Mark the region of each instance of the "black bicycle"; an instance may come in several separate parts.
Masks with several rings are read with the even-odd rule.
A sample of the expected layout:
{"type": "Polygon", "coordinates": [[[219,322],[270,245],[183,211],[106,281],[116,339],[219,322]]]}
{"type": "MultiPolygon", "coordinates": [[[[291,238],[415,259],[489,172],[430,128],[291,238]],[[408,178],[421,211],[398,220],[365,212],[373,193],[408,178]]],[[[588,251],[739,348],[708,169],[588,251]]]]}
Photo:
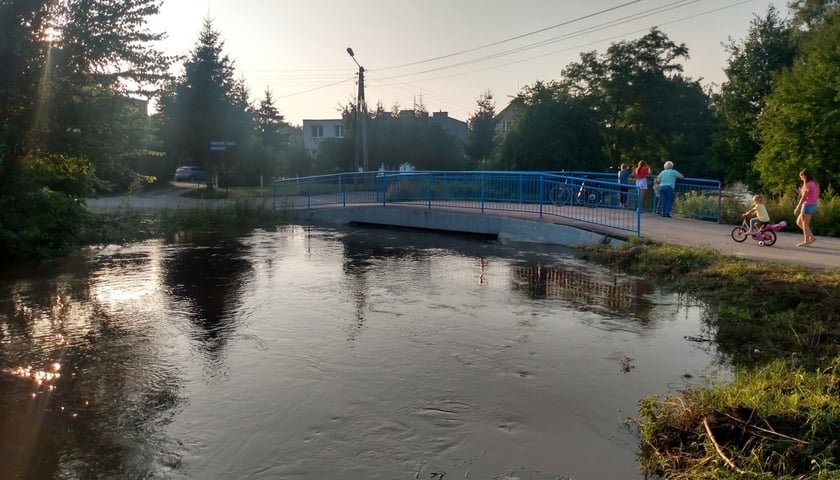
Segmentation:
{"type": "Polygon", "coordinates": [[[594,208],[601,205],[603,197],[602,192],[598,188],[587,185],[585,181],[581,182],[580,185],[572,184],[567,180],[563,183],[557,184],[550,189],[549,194],[549,198],[552,203],[557,206],[572,205],[586,206],[594,208]]]}

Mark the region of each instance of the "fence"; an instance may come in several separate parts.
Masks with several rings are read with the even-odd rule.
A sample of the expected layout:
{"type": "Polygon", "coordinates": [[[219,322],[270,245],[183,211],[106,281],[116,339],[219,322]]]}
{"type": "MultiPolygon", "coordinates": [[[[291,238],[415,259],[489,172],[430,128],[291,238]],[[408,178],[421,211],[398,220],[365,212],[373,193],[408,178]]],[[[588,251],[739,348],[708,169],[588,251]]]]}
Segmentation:
{"type": "MultiPolygon", "coordinates": [[[[466,209],[481,211],[509,211],[545,217],[557,217],[580,223],[640,234],[642,211],[654,211],[658,205],[652,193],[640,207],[640,190],[634,185],[622,185],[616,182],[616,175],[585,172],[559,172],[423,171],[377,171],[339,174],[280,180],[273,182],[274,208],[306,209],[328,206],[369,205],[401,205],[431,208],[466,209]]],[[[687,179],[677,184],[678,199],[673,213],[707,219],[720,219],[720,184],[706,180],[687,179]]]]}
{"type": "MultiPolygon", "coordinates": [[[[672,213],[688,217],[717,222],[720,221],[722,206],[722,183],[718,180],[695,178],[685,178],[677,181],[675,188],[676,199],[672,213]]],[[[591,172],[563,171],[557,173],[561,175],[570,175],[576,177],[596,179],[604,181],[617,181],[617,172],[591,172]]],[[[659,212],[661,208],[658,195],[653,188],[648,189],[641,210],[649,212],[659,212]]],[[[652,188],[654,184],[655,175],[650,175],[647,182],[652,188]]],[[[638,204],[634,203],[629,208],[636,208],[638,204]]]]}

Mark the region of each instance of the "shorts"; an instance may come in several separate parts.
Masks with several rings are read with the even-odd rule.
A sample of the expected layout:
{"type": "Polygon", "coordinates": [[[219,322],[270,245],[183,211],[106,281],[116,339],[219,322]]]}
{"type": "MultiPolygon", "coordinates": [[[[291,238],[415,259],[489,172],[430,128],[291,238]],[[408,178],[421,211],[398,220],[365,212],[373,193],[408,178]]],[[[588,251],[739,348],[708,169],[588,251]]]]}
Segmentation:
{"type": "Polygon", "coordinates": [[[805,204],[802,210],[802,213],[808,215],[814,215],[817,211],[817,204],[805,204]]]}
{"type": "Polygon", "coordinates": [[[648,188],[647,179],[645,178],[641,179],[637,179],[636,182],[636,186],[641,189],[646,189],[648,188]]]}

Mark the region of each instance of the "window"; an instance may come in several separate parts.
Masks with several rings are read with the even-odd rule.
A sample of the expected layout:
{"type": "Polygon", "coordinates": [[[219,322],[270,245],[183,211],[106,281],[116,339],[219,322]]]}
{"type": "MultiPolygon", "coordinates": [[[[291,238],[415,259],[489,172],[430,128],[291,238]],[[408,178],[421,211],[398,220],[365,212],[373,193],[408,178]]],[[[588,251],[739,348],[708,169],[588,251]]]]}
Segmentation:
{"type": "Polygon", "coordinates": [[[506,133],[507,132],[510,130],[512,123],[511,121],[503,121],[502,124],[502,132],[506,133]]]}
{"type": "Polygon", "coordinates": [[[334,137],[341,138],[343,138],[343,126],[341,125],[335,125],[333,126],[334,132],[334,137]]]}
{"type": "Polygon", "coordinates": [[[312,125],[311,128],[312,137],[315,138],[320,138],[324,137],[324,129],[323,125],[312,125]]]}

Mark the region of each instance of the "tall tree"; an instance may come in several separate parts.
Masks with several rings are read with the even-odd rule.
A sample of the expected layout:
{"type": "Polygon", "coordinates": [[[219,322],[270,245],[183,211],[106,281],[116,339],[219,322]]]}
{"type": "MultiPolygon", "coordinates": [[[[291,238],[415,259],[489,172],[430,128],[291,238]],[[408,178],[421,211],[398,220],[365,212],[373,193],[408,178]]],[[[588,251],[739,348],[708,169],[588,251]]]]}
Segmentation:
{"type": "Polygon", "coordinates": [[[254,131],[253,118],[248,110],[247,92],[243,82],[234,79],[235,63],[223,52],[224,42],[210,19],[205,20],[196,44],[184,64],[184,73],[176,79],[162,97],[159,107],[163,116],[163,129],[162,136],[167,154],[178,163],[193,164],[206,167],[214,176],[226,173],[230,161],[236,154],[236,149],[243,146],[248,136],[254,131]],[[226,142],[225,150],[210,148],[210,142],[226,142]]]}
{"type": "Polygon", "coordinates": [[[495,103],[491,91],[484,91],[477,101],[477,109],[474,113],[468,120],[468,140],[466,148],[466,153],[474,163],[484,163],[490,159],[496,147],[496,120],[495,103]]]}
{"type": "Polygon", "coordinates": [[[132,102],[129,98],[148,98],[166,78],[171,59],[153,47],[164,35],[149,32],[145,25],[147,17],[158,13],[161,0],[131,0],[117,3],[107,0],[68,0],[54,3],[53,30],[54,39],[47,67],[49,72],[52,125],[47,139],[50,150],[58,150],[89,159],[95,166],[97,176],[123,189],[142,179],[135,174],[131,165],[152,148],[145,102],[132,102]]]}
{"type": "Polygon", "coordinates": [[[38,93],[39,79],[43,73],[49,44],[43,40],[49,26],[50,0],[15,1],[9,0],[0,0],[0,65],[4,65],[0,73],[0,187],[0,191],[8,191],[18,170],[20,160],[25,153],[25,148],[27,135],[34,127],[40,99],[38,93]]]}
{"type": "Polygon", "coordinates": [[[678,151],[691,145],[694,150],[679,152],[685,158],[692,158],[695,163],[704,163],[705,144],[701,139],[708,134],[708,124],[711,120],[706,102],[698,102],[704,95],[699,83],[683,77],[681,59],[689,57],[686,45],[673,43],[663,32],[655,28],[637,40],[621,42],[611,45],[603,56],[590,52],[582,54],[580,62],[571,64],[564,69],[561,86],[589,110],[593,119],[600,124],[605,141],[604,148],[610,164],[645,160],[650,163],[669,159],[678,151]],[[681,108],[679,103],[690,101],[693,108],[681,108]],[[691,141],[686,141],[687,137],[693,137],[691,141]]]}
{"type": "Polygon", "coordinates": [[[284,120],[284,117],[275,106],[273,96],[271,90],[267,88],[264,93],[264,97],[260,101],[259,106],[255,112],[258,135],[262,144],[268,147],[279,150],[282,149],[288,140],[287,125],[284,120]]]}
{"type": "Polygon", "coordinates": [[[815,27],[802,47],[802,52],[790,68],[779,76],[775,90],[767,98],[766,108],[759,120],[758,126],[762,145],[755,162],[755,168],[759,172],[762,183],[773,193],[789,192],[792,184],[796,181],[798,171],[803,168],[809,168],[824,185],[840,185],[837,157],[840,150],[840,57],[840,8],[834,8],[826,14],[822,21],[815,27]]]}
{"type": "Polygon", "coordinates": [[[793,17],[792,22],[795,27],[808,31],[812,29],[821,22],[826,13],[840,4],[840,0],[793,0],[787,4],[793,17]]]}
{"type": "Polygon", "coordinates": [[[500,167],[509,169],[558,171],[563,170],[605,170],[609,165],[604,153],[600,127],[594,120],[586,104],[579,99],[569,95],[565,88],[554,82],[538,82],[531,86],[527,86],[513,101],[518,105],[512,127],[505,137],[501,149],[500,167]]]}
{"type": "MultiPolygon", "coordinates": [[[[10,67],[0,77],[2,119],[14,124],[3,130],[7,136],[25,127],[29,151],[58,152],[86,158],[94,162],[100,175],[112,168],[115,159],[125,158],[125,153],[147,147],[147,137],[133,135],[124,129],[127,115],[131,116],[138,109],[125,99],[130,95],[141,95],[155,89],[165,76],[170,59],[151,46],[164,35],[150,33],[145,26],[146,18],[158,12],[160,0],[130,0],[116,4],[107,0],[70,0],[59,2],[28,0],[19,2],[0,2],[3,41],[0,48],[3,64],[10,67]]],[[[24,150],[20,141],[9,138],[5,142],[18,159],[24,150]]],[[[17,160],[9,157],[7,165],[13,165],[17,160]]]]}
{"type": "Polygon", "coordinates": [[[82,223],[83,209],[75,198],[88,190],[93,174],[110,180],[114,171],[127,172],[126,162],[150,146],[144,112],[127,96],[153,90],[168,69],[167,58],[151,46],[163,36],[151,33],[145,27],[146,18],[157,13],[160,0],[83,0],[46,1],[36,0],[0,0],[0,117],[0,225],[0,250],[6,257],[48,255],[65,249],[82,223]]]}
{"type": "Polygon", "coordinates": [[[726,48],[729,54],[729,60],[725,70],[727,79],[722,85],[719,93],[713,96],[715,114],[718,121],[718,129],[713,135],[713,163],[728,184],[739,180],[756,191],[761,189],[758,173],[752,166],[760,147],[757,128],[758,119],[765,108],[765,98],[773,91],[778,73],[791,65],[797,53],[794,30],[788,21],[781,19],[777,10],[771,5],[764,17],[753,17],[746,39],[739,42],[731,41],[726,48]]]}

